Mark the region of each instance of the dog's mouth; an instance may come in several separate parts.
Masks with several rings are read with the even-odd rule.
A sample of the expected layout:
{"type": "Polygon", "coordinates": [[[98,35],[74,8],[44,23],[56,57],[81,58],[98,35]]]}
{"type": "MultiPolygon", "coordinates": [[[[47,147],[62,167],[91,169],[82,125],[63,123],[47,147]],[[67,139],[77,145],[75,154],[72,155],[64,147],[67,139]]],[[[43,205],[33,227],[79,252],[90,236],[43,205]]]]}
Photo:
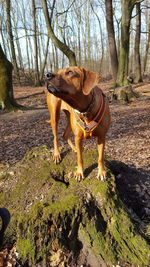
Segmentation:
{"type": "Polygon", "coordinates": [[[57,96],[61,94],[66,94],[64,95],[68,94],[68,92],[63,90],[62,88],[56,87],[53,83],[49,81],[48,83],[47,81],[47,90],[51,93],[57,96]]]}

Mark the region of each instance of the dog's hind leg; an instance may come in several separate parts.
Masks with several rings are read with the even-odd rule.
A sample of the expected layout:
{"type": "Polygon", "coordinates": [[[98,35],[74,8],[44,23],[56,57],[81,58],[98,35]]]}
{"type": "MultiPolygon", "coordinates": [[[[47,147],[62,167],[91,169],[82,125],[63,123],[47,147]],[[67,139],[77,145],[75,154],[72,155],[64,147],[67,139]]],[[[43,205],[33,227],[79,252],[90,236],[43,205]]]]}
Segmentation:
{"type": "Polygon", "coordinates": [[[72,150],[76,152],[76,150],[75,146],[72,142],[70,138],[71,129],[70,118],[70,113],[66,110],[63,111],[65,112],[67,119],[67,125],[65,131],[63,135],[64,138],[71,148],[72,150]]]}

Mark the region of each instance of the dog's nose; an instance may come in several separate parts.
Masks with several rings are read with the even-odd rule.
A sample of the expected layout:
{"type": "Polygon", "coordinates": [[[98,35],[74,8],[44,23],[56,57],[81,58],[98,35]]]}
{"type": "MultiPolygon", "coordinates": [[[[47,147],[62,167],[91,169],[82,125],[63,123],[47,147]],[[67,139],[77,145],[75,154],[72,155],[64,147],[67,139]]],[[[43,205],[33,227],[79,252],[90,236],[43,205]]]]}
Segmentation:
{"type": "Polygon", "coordinates": [[[49,73],[47,73],[43,76],[45,76],[45,79],[50,80],[51,79],[56,75],[53,73],[47,72],[49,73]]]}

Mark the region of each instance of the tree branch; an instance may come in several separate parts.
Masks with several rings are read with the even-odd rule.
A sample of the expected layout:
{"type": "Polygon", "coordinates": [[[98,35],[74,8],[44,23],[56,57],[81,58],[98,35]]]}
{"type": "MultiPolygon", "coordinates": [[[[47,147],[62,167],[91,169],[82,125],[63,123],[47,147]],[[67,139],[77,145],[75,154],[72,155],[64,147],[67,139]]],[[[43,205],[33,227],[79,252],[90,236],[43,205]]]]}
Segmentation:
{"type": "Polygon", "coordinates": [[[58,12],[57,15],[59,16],[64,14],[67,13],[74,3],[76,1],[74,0],[73,1],[70,5],[69,7],[68,5],[68,8],[62,12],[58,12]]]}

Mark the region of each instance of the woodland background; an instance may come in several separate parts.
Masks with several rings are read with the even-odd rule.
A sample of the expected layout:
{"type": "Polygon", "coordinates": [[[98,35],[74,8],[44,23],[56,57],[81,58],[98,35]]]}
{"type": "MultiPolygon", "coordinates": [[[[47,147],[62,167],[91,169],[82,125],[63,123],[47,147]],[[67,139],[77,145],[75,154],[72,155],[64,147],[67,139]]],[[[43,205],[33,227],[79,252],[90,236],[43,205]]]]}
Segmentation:
{"type": "MultiPolygon", "coordinates": [[[[0,0],[0,149],[0,207],[6,207],[11,215],[11,221],[5,233],[3,245],[0,251],[0,266],[25,266],[24,262],[29,266],[50,266],[70,266],[77,267],[81,265],[101,266],[101,260],[110,265],[119,266],[149,266],[150,216],[150,139],[150,104],[150,0],[70,0],[0,0]],[[44,86],[44,73],[48,71],[54,71],[72,65],[79,65],[95,71],[101,75],[101,88],[107,93],[127,87],[133,88],[139,97],[135,97],[125,105],[127,98],[125,94],[125,101],[110,101],[111,116],[112,120],[106,143],[106,153],[114,160],[107,160],[107,166],[112,174],[110,179],[104,183],[94,179],[96,171],[97,149],[94,139],[88,140],[85,145],[86,179],[76,186],[73,176],[75,155],[68,150],[62,136],[65,129],[65,119],[62,113],[58,133],[63,160],[59,166],[55,167],[51,159],[53,149],[53,136],[48,123],[44,123],[49,119],[44,86]],[[93,256],[90,252],[96,250],[95,265],[93,263],[93,256]],[[81,239],[82,229],[84,234],[88,237],[86,241],[81,239]],[[79,245],[79,237],[83,248],[88,247],[85,251],[79,245]],[[15,109],[19,112],[7,112],[15,109]],[[79,199],[78,205],[74,200],[79,199]]],[[[7,225],[0,227],[0,233],[2,238],[7,225]]]]}
{"type": "MultiPolygon", "coordinates": [[[[13,63],[14,71],[14,83],[27,83],[40,85],[43,79],[43,74],[49,70],[56,71],[61,68],[77,64],[100,73],[102,77],[108,78],[112,76],[116,79],[118,69],[127,74],[136,82],[140,81],[146,76],[150,75],[150,0],[141,1],[131,0],[86,0],[74,0],[70,1],[66,0],[18,0],[0,0],[0,42],[7,59],[13,63]],[[126,66],[119,66],[124,56],[128,62],[126,66]],[[124,46],[125,52],[121,52],[121,46],[124,46]]],[[[122,80],[118,84],[125,84],[122,80]]]]}

